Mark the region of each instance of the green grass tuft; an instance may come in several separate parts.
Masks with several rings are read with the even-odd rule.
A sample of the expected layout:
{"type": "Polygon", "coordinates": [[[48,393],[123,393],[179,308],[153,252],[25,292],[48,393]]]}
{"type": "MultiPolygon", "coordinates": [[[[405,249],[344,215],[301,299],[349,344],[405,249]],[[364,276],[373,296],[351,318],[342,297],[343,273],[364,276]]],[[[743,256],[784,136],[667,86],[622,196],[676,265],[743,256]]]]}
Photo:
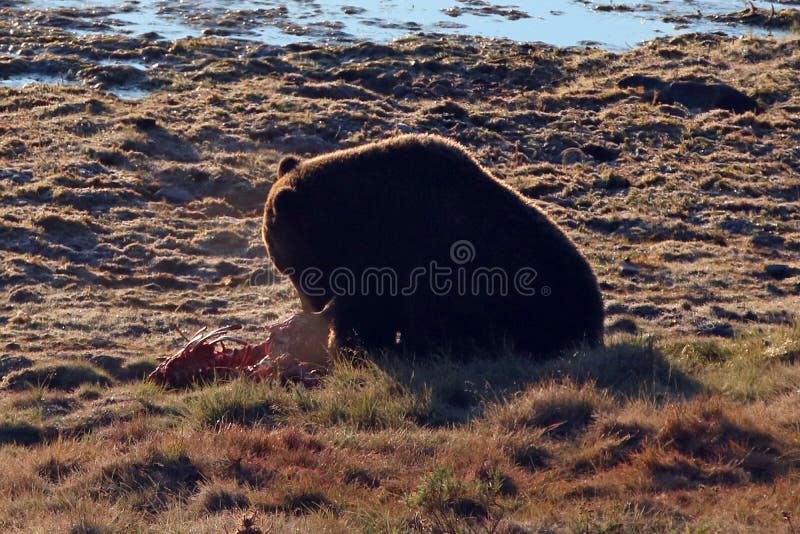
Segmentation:
{"type": "Polygon", "coordinates": [[[323,386],[310,393],[308,401],[304,403],[306,409],[310,411],[314,420],[322,424],[344,425],[357,429],[382,429],[407,427],[425,411],[428,399],[416,396],[386,371],[373,362],[355,362],[344,360],[340,360],[335,363],[333,370],[323,381],[323,386]]]}
{"type": "Polygon", "coordinates": [[[579,388],[573,384],[562,384],[551,383],[543,387],[531,388],[511,400],[495,404],[488,411],[487,418],[498,422],[500,426],[511,432],[532,428],[538,429],[550,436],[562,438],[574,435],[583,430],[594,420],[597,412],[609,409],[612,403],[604,393],[586,384],[579,388]]]}
{"type": "Polygon", "coordinates": [[[273,387],[266,383],[240,379],[224,384],[213,384],[197,390],[190,396],[185,405],[184,414],[188,419],[202,426],[223,426],[231,424],[238,424],[248,426],[257,424],[266,425],[276,425],[279,417],[286,412],[288,392],[278,387],[273,387]]]}
{"type": "MultiPolygon", "coordinates": [[[[479,477],[467,482],[457,479],[448,468],[438,468],[428,476],[422,484],[409,498],[409,503],[419,508],[425,522],[429,524],[433,531],[446,532],[460,532],[481,526],[496,525],[506,512],[500,498],[502,484],[498,484],[498,477],[494,476],[487,481],[479,477]]],[[[487,530],[493,531],[491,526],[487,530]]]]}

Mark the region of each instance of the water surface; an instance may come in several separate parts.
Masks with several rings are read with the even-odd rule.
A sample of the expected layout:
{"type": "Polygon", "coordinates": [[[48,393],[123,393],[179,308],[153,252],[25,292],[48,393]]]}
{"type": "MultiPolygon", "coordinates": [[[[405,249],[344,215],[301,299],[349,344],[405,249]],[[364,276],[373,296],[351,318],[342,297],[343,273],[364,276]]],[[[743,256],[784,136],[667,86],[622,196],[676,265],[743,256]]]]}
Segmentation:
{"type": "MultiPolygon", "coordinates": [[[[63,8],[84,10],[87,19],[106,10],[112,12],[103,18],[115,31],[136,34],[155,32],[168,39],[213,33],[283,44],[301,41],[328,42],[347,42],[365,39],[383,41],[416,32],[460,33],[525,41],[540,41],[561,46],[590,43],[617,50],[633,47],[644,40],[687,31],[722,31],[733,34],[766,34],[769,30],[740,25],[730,25],[712,22],[706,17],[747,8],[748,2],[715,0],[663,0],[655,3],[630,0],[600,1],[557,0],[494,4],[483,0],[282,0],[184,1],[144,0],[116,5],[102,0],[32,0],[15,5],[20,9],[50,9],[63,8]]],[[[770,8],[769,2],[755,2],[758,7],[770,8]]]]}
{"type": "MultiPolygon", "coordinates": [[[[714,22],[708,17],[747,8],[747,3],[716,0],[664,0],[648,3],[631,0],[600,1],[580,0],[521,1],[516,4],[494,4],[485,0],[224,0],[199,1],[134,0],[116,4],[101,0],[28,0],[1,4],[9,7],[3,14],[30,28],[54,26],[79,35],[100,34],[147,35],[147,39],[175,39],[205,35],[215,35],[282,45],[304,41],[336,44],[367,40],[383,42],[405,35],[423,33],[461,34],[526,41],[538,41],[560,46],[593,45],[615,50],[624,50],[656,37],[691,31],[722,31],[733,35],[767,34],[770,30],[714,22]]],[[[79,83],[72,72],[39,72],[33,67],[25,72],[13,71],[0,76],[0,85],[17,87],[33,84],[79,83]]],[[[101,88],[124,98],[142,98],[153,90],[146,83],[103,83],[101,88]]],[[[133,68],[146,74],[152,65],[133,59],[91,60],[101,66],[133,68]]],[[[0,56],[18,57],[12,43],[0,56]]],[[[757,2],[758,7],[770,7],[767,2],[757,2]]]]}

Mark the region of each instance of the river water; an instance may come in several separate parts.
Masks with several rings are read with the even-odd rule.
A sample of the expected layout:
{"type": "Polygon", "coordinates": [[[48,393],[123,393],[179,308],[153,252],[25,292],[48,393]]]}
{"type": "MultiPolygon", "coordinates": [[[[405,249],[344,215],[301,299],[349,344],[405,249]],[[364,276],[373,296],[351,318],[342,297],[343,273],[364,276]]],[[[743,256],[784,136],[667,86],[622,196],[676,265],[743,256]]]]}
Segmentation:
{"type": "MultiPolygon", "coordinates": [[[[560,46],[593,45],[616,51],[629,49],[648,39],[686,32],[720,31],[735,35],[755,34],[766,35],[770,30],[739,24],[729,25],[713,21],[710,17],[748,8],[745,2],[726,0],[661,0],[654,2],[627,0],[507,0],[518,4],[494,4],[487,0],[212,0],[129,0],[124,3],[109,3],[105,0],[0,0],[0,9],[11,25],[54,27],[79,35],[92,33],[134,35],[148,34],[147,39],[174,39],[207,35],[253,40],[278,45],[302,42],[341,44],[365,40],[384,42],[409,34],[464,34],[531,42],[538,41],[560,46]]],[[[33,84],[68,84],[81,83],[75,72],[86,66],[82,64],[72,68],[44,69],[38,64],[30,64],[29,68],[0,69],[0,86],[17,87],[33,84]]],[[[103,88],[124,98],[141,98],[153,90],[146,83],[109,83],[103,88]]],[[[141,71],[143,81],[152,65],[116,59],[111,67],[128,67],[141,71]]],[[[20,57],[14,42],[0,51],[0,61],[20,57]]],[[[757,7],[770,9],[768,2],[755,2],[757,7]]]]}
{"type": "MultiPolygon", "coordinates": [[[[356,40],[386,41],[410,33],[459,33],[563,45],[593,44],[614,50],[623,50],[655,37],[690,31],[722,31],[733,34],[767,34],[767,30],[741,25],[728,25],[709,21],[708,16],[746,9],[748,2],[725,0],[662,0],[655,2],[624,0],[517,0],[517,4],[496,4],[483,0],[319,0],[195,1],[135,0],[116,5],[102,0],[30,0],[10,4],[18,9],[69,9],[90,20],[101,18],[115,32],[136,34],[155,32],[168,39],[207,34],[224,35],[281,44],[303,41],[326,42],[350,42],[356,40]]],[[[769,2],[754,2],[759,7],[770,8],[769,2]]],[[[108,27],[101,27],[97,31],[109,32],[108,27]]]]}

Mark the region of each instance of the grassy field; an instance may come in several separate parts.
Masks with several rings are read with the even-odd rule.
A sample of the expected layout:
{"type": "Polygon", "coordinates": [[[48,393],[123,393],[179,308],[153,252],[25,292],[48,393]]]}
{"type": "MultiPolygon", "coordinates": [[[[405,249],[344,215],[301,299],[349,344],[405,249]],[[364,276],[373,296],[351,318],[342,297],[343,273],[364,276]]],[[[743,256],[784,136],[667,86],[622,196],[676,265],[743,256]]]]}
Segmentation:
{"type": "Polygon", "coordinates": [[[624,53],[487,40],[416,38],[383,45],[273,47],[213,38],[167,41],[88,35],[77,38],[45,24],[17,27],[0,18],[0,72],[67,73],[87,83],[0,88],[0,467],[0,530],[7,532],[234,532],[252,517],[250,532],[720,532],[800,532],[800,331],[796,317],[800,292],[800,43],[698,34],[656,41],[624,53]],[[607,347],[541,362],[510,355],[341,355],[317,389],[240,380],[169,392],[142,380],[157,360],[182,344],[176,327],[186,331],[238,321],[251,341],[262,340],[265,326],[298,310],[291,284],[273,272],[259,239],[260,210],[279,158],[286,153],[314,154],[384,138],[400,132],[435,132],[455,138],[474,151],[481,162],[552,216],[578,244],[599,276],[607,310],[607,347]],[[758,115],[657,104],[616,84],[632,73],[727,82],[754,96],[765,109],[758,115]],[[105,90],[131,82],[155,92],[140,101],[121,100],[105,90]],[[98,61],[147,58],[147,72],[98,61]]]}

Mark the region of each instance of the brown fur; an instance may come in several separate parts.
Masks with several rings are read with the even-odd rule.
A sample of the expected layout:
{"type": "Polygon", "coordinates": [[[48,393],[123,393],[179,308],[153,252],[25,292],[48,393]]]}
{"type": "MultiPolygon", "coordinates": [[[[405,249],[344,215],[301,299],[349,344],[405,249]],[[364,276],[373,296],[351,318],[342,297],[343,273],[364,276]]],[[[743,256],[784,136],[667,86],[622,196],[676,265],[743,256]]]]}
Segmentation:
{"type": "MultiPolygon", "coordinates": [[[[541,355],[582,342],[602,344],[603,306],[597,283],[590,267],[569,238],[543,213],[483,169],[463,146],[440,137],[429,135],[407,135],[302,161],[286,157],[279,165],[279,175],[268,196],[264,216],[263,233],[268,252],[279,270],[289,275],[307,311],[325,311],[336,345],[393,346],[399,331],[403,343],[417,351],[439,345],[474,345],[487,347],[504,340],[523,350],[541,355]],[[434,292],[427,278],[410,295],[363,290],[363,283],[355,293],[337,294],[331,275],[344,267],[358,279],[370,268],[392,268],[402,289],[413,276],[414,268],[427,268],[432,262],[465,275],[467,291],[434,292]],[[476,268],[500,268],[507,276],[509,292],[470,290],[476,268]],[[533,296],[515,290],[511,277],[525,267],[536,269],[533,296]],[[460,264],[453,260],[451,248],[457,242],[468,242],[475,252],[473,260],[460,264]],[[321,278],[311,292],[300,274],[317,268],[321,278]]],[[[448,278],[457,286],[456,274],[448,278]]]]}

